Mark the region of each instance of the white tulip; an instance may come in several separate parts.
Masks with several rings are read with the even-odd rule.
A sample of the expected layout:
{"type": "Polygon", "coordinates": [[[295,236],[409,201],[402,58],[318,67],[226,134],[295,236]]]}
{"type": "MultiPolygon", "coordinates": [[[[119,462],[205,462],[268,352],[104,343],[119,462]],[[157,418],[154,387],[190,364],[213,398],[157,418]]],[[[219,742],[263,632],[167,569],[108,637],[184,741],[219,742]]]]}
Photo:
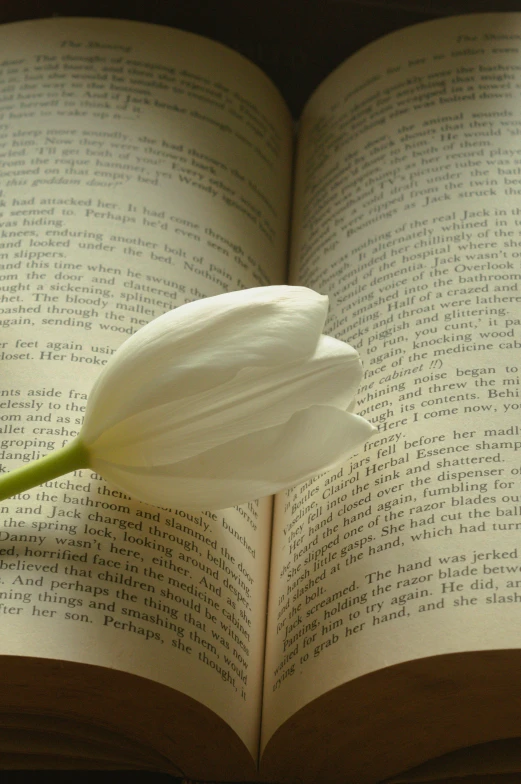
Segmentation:
{"type": "Polygon", "coordinates": [[[303,287],[273,286],[228,293],[186,304],[157,318],[130,337],[109,360],[89,395],[84,421],[78,438],[60,452],[76,455],[76,463],[67,471],[87,465],[130,496],[154,505],[192,509],[221,509],[274,493],[343,463],[376,429],[349,410],[363,374],[357,351],[341,341],[322,335],[329,299],[303,287]]]}

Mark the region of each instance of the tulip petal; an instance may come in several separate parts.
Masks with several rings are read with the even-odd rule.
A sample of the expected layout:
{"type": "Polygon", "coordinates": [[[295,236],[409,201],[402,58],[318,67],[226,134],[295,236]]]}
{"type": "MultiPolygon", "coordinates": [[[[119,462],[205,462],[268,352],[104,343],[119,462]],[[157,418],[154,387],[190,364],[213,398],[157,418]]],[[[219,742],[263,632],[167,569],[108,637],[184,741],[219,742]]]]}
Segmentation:
{"type": "Polygon", "coordinates": [[[286,423],[237,438],[193,458],[159,468],[135,468],[113,464],[102,459],[92,461],[91,466],[122,491],[148,503],[168,507],[207,509],[221,509],[240,504],[252,499],[272,494],[284,488],[301,482],[319,473],[340,466],[376,429],[361,417],[329,406],[316,405],[296,413],[286,423]]]}
{"type": "Polygon", "coordinates": [[[321,404],[338,407],[343,413],[351,403],[362,376],[362,369],[358,354],[350,345],[326,336],[321,336],[315,354],[307,361],[275,368],[247,370],[237,374],[229,383],[182,401],[177,400],[140,412],[107,430],[92,444],[87,444],[92,458],[106,460],[120,465],[139,467],[161,466],[185,460],[247,434],[283,424],[297,411],[321,404]]]}
{"type": "Polygon", "coordinates": [[[304,360],[314,352],[327,315],[328,298],[306,288],[287,286],[272,286],[228,293],[189,303],[161,316],[139,330],[118,349],[102,372],[89,396],[82,433],[85,444],[92,443],[103,431],[141,411],[158,408],[170,401],[178,401],[206,393],[228,383],[243,368],[273,367],[304,360]]]}

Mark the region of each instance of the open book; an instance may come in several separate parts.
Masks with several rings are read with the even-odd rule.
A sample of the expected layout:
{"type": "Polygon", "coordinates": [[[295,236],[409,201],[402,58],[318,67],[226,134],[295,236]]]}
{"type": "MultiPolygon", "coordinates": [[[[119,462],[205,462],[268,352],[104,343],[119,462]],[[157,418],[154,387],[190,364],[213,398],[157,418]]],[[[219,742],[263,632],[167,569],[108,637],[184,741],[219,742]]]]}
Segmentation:
{"type": "Polygon", "coordinates": [[[444,780],[473,770],[495,774],[521,770],[515,737],[521,733],[518,710],[521,582],[521,315],[521,15],[487,15],[435,21],[392,34],[351,57],[309,98],[294,146],[294,124],[276,88],[254,65],[221,45],[184,32],[132,22],[65,18],[17,23],[0,28],[0,361],[0,471],[9,470],[68,442],[79,429],[88,391],[104,363],[127,336],[158,315],[188,301],[240,288],[287,282],[311,287],[331,297],[327,332],[358,347],[366,367],[357,410],[380,430],[345,467],[270,498],[217,513],[148,507],[109,487],[92,471],[75,472],[0,504],[0,600],[1,630],[0,767],[141,768],[219,780],[371,783],[452,753],[397,780],[444,780]]]}

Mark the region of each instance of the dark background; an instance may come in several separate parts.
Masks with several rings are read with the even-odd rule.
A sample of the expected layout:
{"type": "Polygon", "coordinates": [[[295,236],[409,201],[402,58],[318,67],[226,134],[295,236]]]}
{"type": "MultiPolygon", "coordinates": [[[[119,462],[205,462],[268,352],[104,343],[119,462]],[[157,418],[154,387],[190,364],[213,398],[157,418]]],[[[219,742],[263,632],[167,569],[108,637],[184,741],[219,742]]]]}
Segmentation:
{"type": "MultiPolygon", "coordinates": [[[[283,94],[295,117],[299,115],[307,98],[318,84],[338,65],[351,54],[366,44],[396,29],[441,17],[474,12],[521,11],[521,0],[0,0],[0,23],[55,16],[85,16],[129,19],[175,27],[200,34],[224,43],[252,60],[268,74],[283,94]]],[[[46,773],[37,771],[0,771],[1,781],[6,784],[36,784],[49,779],[55,784],[172,784],[181,781],[164,775],[140,772],[56,771],[46,773]]]]}

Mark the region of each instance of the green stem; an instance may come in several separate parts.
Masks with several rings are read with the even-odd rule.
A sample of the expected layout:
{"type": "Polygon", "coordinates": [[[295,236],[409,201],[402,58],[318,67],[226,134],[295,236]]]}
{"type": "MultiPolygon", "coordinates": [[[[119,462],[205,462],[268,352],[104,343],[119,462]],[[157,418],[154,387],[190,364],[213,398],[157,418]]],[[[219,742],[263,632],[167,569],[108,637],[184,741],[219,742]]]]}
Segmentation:
{"type": "Polygon", "coordinates": [[[78,469],[89,467],[89,458],[88,451],[78,436],[64,447],[53,452],[37,460],[4,475],[0,475],[0,501],[18,494],[31,488],[78,469]]]}

